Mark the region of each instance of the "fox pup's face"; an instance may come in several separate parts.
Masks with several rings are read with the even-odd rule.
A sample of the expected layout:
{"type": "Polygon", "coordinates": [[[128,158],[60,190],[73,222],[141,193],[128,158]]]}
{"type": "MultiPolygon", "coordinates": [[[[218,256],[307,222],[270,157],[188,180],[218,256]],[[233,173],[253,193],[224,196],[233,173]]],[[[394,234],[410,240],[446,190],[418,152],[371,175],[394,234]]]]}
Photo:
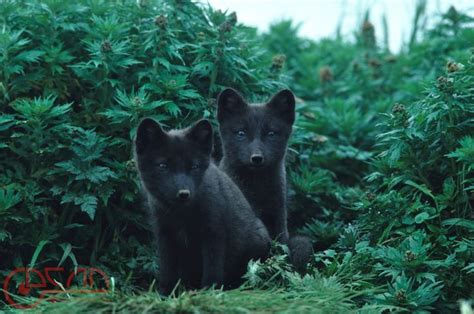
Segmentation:
{"type": "Polygon", "coordinates": [[[148,118],[142,121],[138,127],[135,143],[135,152],[139,174],[146,190],[161,202],[171,205],[184,205],[192,203],[203,178],[204,174],[210,163],[210,156],[212,148],[212,127],[208,120],[201,120],[191,127],[187,129],[176,131],[164,132],[158,123],[148,118]]]}
{"type": "Polygon", "coordinates": [[[291,91],[284,90],[274,95],[270,101],[262,105],[249,105],[234,89],[226,89],[218,96],[218,111],[217,115],[220,127],[222,142],[226,157],[232,165],[254,170],[278,164],[284,157],[295,116],[295,98],[291,91]]]}

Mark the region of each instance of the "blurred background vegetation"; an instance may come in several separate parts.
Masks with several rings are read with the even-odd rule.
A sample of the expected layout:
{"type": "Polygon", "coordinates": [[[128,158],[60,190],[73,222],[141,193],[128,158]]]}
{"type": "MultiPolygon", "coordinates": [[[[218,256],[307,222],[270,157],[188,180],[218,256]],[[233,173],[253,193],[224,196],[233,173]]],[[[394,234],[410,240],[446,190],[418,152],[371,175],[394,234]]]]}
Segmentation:
{"type": "Polygon", "coordinates": [[[388,31],[374,28],[368,11],[351,40],[338,36],[318,41],[299,38],[297,25],[289,19],[273,24],[264,35],[239,23],[235,13],[217,11],[208,6],[183,0],[113,1],[4,0],[0,4],[0,282],[16,267],[62,266],[71,269],[89,264],[102,269],[112,278],[121,296],[108,303],[74,301],[81,310],[106,309],[121,304],[125,310],[140,306],[166,311],[236,312],[239,308],[255,311],[283,311],[289,299],[299,311],[345,312],[352,310],[456,311],[459,299],[474,299],[474,39],[473,18],[453,7],[436,19],[435,27],[427,29],[418,25],[424,14],[424,0],[415,7],[412,38],[400,53],[390,53],[386,40],[376,41],[375,33],[388,31]],[[252,101],[263,101],[279,88],[290,87],[298,97],[296,124],[287,157],[291,228],[311,237],[316,251],[304,279],[293,272],[282,249],[275,247],[275,255],[264,263],[251,263],[246,277],[252,290],[237,290],[226,294],[210,291],[163,301],[150,293],[132,297],[128,294],[151,287],[157,267],[131,152],[131,142],[139,119],[150,115],[169,127],[183,127],[200,118],[214,119],[217,92],[228,86],[236,88],[252,101]]]}

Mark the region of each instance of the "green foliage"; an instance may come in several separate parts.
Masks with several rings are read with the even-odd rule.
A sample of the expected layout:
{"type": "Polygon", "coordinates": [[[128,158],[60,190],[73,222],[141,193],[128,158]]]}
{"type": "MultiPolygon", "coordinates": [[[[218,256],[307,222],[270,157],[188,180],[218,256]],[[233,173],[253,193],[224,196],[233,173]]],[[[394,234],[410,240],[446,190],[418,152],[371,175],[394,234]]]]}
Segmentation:
{"type": "Polygon", "coordinates": [[[402,277],[398,277],[394,283],[389,285],[388,292],[381,295],[375,296],[381,304],[394,305],[401,307],[412,309],[415,312],[420,313],[424,313],[434,309],[431,305],[439,298],[439,293],[442,287],[437,282],[433,283],[425,282],[416,288],[414,288],[412,281],[403,275],[402,277]]]}
{"type": "Polygon", "coordinates": [[[107,271],[108,275],[117,277],[120,288],[127,289],[151,282],[156,265],[148,225],[138,187],[131,149],[136,126],[141,118],[150,116],[172,127],[184,126],[199,118],[214,116],[214,99],[223,86],[233,86],[248,94],[266,94],[280,86],[269,64],[263,59],[264,50],[256,45],[255,31],[237,24],[236,16],[186,1],[74,1],[26,1],[1,1],[0,7],[2,26],[0,30],[0,154],[0,256],[0,269],[3,276],[16,267],[26,266],[36,251],[36,267],[56,265],[63,260],[67,267],[78,265],[94,265],[107,271]],[[68,264],[71,260],[62,258],[64,254],[75,257],[75,265],[68,264]],[[40,243],[48,243],[39,250],[40,243]]]}
{"type": "MultiPolygon", "coordinates": [[[[357,278],[368,286],[382,288],[384,292],[362,297],[366,302],[400,307],[412,312],[423,312],[435,309],[454,310],[456,300],[472,298],[473,224],[473,172],[472,159],[474,124],[473,102],[474,58],[467,42],[474,34],[471,27],[459,26],[473,20],[451,8],[432,30],[425,31],[422,42],[415,41],[398,55],[390,55],[371,40],[372,24],[366,19],[354,44],[344,42],[339,38],[306,45],[298,55],[288,54],[287,70],[296,72],[312,70],[312,75],[293,76],[289,84],[295,90],[300,89],[305,102],[299,106],[295,133],[293,137],[290,170],[293,200],[293,216],[304,217],[293,224],[307,223],[300,230],[314,240],[321,251],[315,254],[315,262],[327,276],[337,274],[344,282],[348,277],[357,278]],[[305,88],[308,77],[315,77],[319,68],[319,79],[308,84],[314,88],[305,88]],[[311,53],[321,56],[310,61],[304,56],[311,53]],[[455,32],[459,37],[447,36],[455,32]]],[[[280,34],[269,34],[269,39],[290,36],[295,30],[286,21],[274,27],[280,34]]],[[[286,54],[284,50],[278,50],[273,53],[286,54]]],[[[278,49],[290,49],[280,45],[278,49]]]]}
{"type": "Polygon", "coordinates": [[[179,0],[103,1],[9,0],[0,2],[0,160],[0,274],[5,277],[14,267],[63,265],[70,268],[85,265],[99,267],[115,280],[118,293],[77,298],[58,304],[43,304],[41,310],[61,312],[72,304],[77,311],[114,311],[213,312],[284,311],[333,313],[398,311],[419,312],[456,310],[458,300],[474,298],[474,109],[474,70],[472,17],[451,8],[439,17],[432,30],[423,25],[425,0],[417,3],[410,42],[398,54],[392,54],[385,43],[376,42],[376,30],[367,12],[352,42],[339,35],[316,42],[298,37],[298,26],[289,20],[276,23],[263,35],[238,23],[234,13],[216,11],[207,6],[179,0]],[[225,86],[234,87],[252,99],[260,99],[287,85],[298,95],[297,117],[287,157],[289,188],[290,227],[312,238],[316,249],[305,276],[295,273],[288,263],[287,247],[275,245],[269,260],[249,262],[245,286],[233,291],[208,290],[186,292],[164,300],[152,292],[132,294],[153,285],[153,274],[157,269],[148,223],[141,200],[132,153],[132,141],[138,121],[147,115],[171,128],[185,126],[201,117],[213,118],[216,94],[225,86]]]}
{"type": "Polygon", "coordinates": [[[255,288],[266,288],[283,287],[287,285],[298,277],[290,265],[288,258],[288,248],[280,244],[274,242],[271,251],[271,257],[264,261],[249,261],[248,267],[246,275],[244,276],[249,286],[255,288]]]}

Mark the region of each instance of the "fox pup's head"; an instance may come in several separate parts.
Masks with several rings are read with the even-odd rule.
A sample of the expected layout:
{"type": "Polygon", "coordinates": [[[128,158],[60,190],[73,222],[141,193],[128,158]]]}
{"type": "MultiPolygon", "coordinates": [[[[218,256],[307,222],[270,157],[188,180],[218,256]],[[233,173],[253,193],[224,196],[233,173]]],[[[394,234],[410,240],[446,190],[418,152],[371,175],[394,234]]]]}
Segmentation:
{"type": "Polygon", "coordinates": [[[183,205],[192,203],[206,170],[209,166],[212,147],[212,127],[209,121],[202,119],[188,129],[165,132],[155,120],[146,118],[139,124],[135,141],[135,152],[138,169],[144,188],[158,200],[167,204],[183,205]]]}
{"type": "Polygon", "coordinates": [[[283,90],[274,95],[268,102],[262,105],[249,105],[238,92],[230,88],[225,90],[218,96],[218,109],[217,113],[225,156],[231,165],[253,169],[264,168],[280,163],[285,155],[287,144],[295,117],[295,98],[291,90],[283,90]]]}

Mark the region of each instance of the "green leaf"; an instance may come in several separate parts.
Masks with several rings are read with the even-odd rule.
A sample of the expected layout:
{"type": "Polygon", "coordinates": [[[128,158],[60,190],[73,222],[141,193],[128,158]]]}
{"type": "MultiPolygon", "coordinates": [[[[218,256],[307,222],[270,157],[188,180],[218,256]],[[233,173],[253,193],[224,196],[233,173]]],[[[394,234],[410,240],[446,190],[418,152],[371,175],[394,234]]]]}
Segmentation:
{"type": "Polygon", "coordinates": [[[415,216],[415,219],[414,219],[417,224],[421,224],[422,223],[430,218],[429,214],[425,212],[422,212],[415,216]]]}
{"type": "Polygon", "coordinates": [[[404,183],[415,188],[426,195],[432,198],[432,199],[436,205],[436,208],[438,208],[438,204],[436,199],[434,195],[432,193],[429,188],[427,188],[425,184],[420,185],[410,180],[408,180],[404,183]]]}
{"type": "Polygon", "coordinates": [[[1,230],[0,233],[0,242],[3,242],[8,239],[11,239],[11,233],[9,233],[9,232],[5,230],[1,230]]]}
{"type": "Polygon", "coordinates": [[[181,98],[188,99],[199,99],[201,96],[194,90],[188,89],[186,90],[180,90],[179,89],[178,94],[181,98]]]}
{"type": "Polygon", "coordinates": [[[474,273],[474,263],[470,263],[465,267],[462,269],[467,272],[469,274],[474,273]]]}
{"type": "Polygon", "coordinates": [[[95,196],[91,195],[84,195],[80,197],[75,197],[74,202],[76,205],[80,205],[82,211],[87,213],[92,221],[94,219],[97,206],[97,199],[95,196]]]}
{"type": "Polygon", "coordinates": [[[78,263],[74,254],[72,251],[72,245],[69,243],[62,243],[59,245],[63,250],[63,254],[61,258],[59,264],[58,262],[58,267],[61,266],[68,256],[70,258],[75,268],[77,268],[78,264],[78,263]]]}
{"type": "Polygon", "coordinates": [[[451,218],[443,221],[442,224],[444,226],[451,226],[449,227],[456,226],[462,227],[472,230],[470,231],[474,231],[474,220],[470,220],[461,218],[451,218]]]}
{"type": "Polygon", "coordinates": [[[5,114],[1,114],[3,115],[0,115],[0,132],[4,131],[8,129],[16,123],[14,115],[5,114]]]}
{"type": "Polygon", "coordinates": [[[50,243],[50,241],[48,240],[41,240],[35,250],[29,265],[29,268],[34,268],[36,262],[39,256],[39,255],[43,249],[46,244],[50,243]]]}
{"type": "Polygon", "coordinates": [[[406,216],[405,215],[402,219],[402,223],[408,225],[412,225],[415,221],[415,219],[410,215],[406,216]]]}
{"type": "Polygon", "coordinates": [[[0,189],[0,213],[5,212],[16,205],[21,201],[21,197],[19,193],[15,190],[14,186],[10,185],[4,188],[0,189]]]}
{"type": "Polygon", "coordinates": [[[447,156],[451,158],[455,158],[458,162],[463,162],[467,164],[469,168],[470,169],[474,169],[474,137],[470,136],[464,136],[459,142],[461,146],[462,147],[458,148],[453,152],[447,155],[447,156]]]}
{"type": "Polygon", "coordinates": [[[153,65],[155,65],[157,63],[162,65],[169,71],[171,67],[171,64],[167,59],[160,57],[153,59],[153,65]]]}
{"type": "Polygon", "coordinates": [[[17,61],[31,63],[40,61],[39,60],[39,56],[40,58],[43,54],[44,56],[44,51],[36,50],[31,50],[29,51],[25,51],[21,53],[14,57],[14,60],[17,61]]]}
{"type": "Polygon", "coordinates": [[[175,117],[177,117],[181,112],[180,108],[174,103],[172,102],[168,102],[165,106],[166,111],[171,115],[175,117]]]}
{"type": "Polygon", "coordinates": [[[65,260],[71,252],[72,248],[71,244],[67,243],[68,244],[60,244],[60,246],[63,250],[63,254],[61,258],[59,264],[58,262],[58,266],[61,266],[65,260]]]}
{"type": "Polygon", "coordinates": [[[109,168],[100,166],[96,166],[91,168],[84,171],[82,171],[76,176],[75,180],[88,180],[93,183],[95,183],[106,182],[109,178],[113,178],[116,176],[115,175],[109,168]]]}
{"type": "Polygon", "coordinates": [[[201,62],[197,64],[193,67],[193,73],[199,76],[205,77],[210,75],[214,69],[215,66],[213,62],[212,62],[204,61],[206,62],[201,62]]]}

